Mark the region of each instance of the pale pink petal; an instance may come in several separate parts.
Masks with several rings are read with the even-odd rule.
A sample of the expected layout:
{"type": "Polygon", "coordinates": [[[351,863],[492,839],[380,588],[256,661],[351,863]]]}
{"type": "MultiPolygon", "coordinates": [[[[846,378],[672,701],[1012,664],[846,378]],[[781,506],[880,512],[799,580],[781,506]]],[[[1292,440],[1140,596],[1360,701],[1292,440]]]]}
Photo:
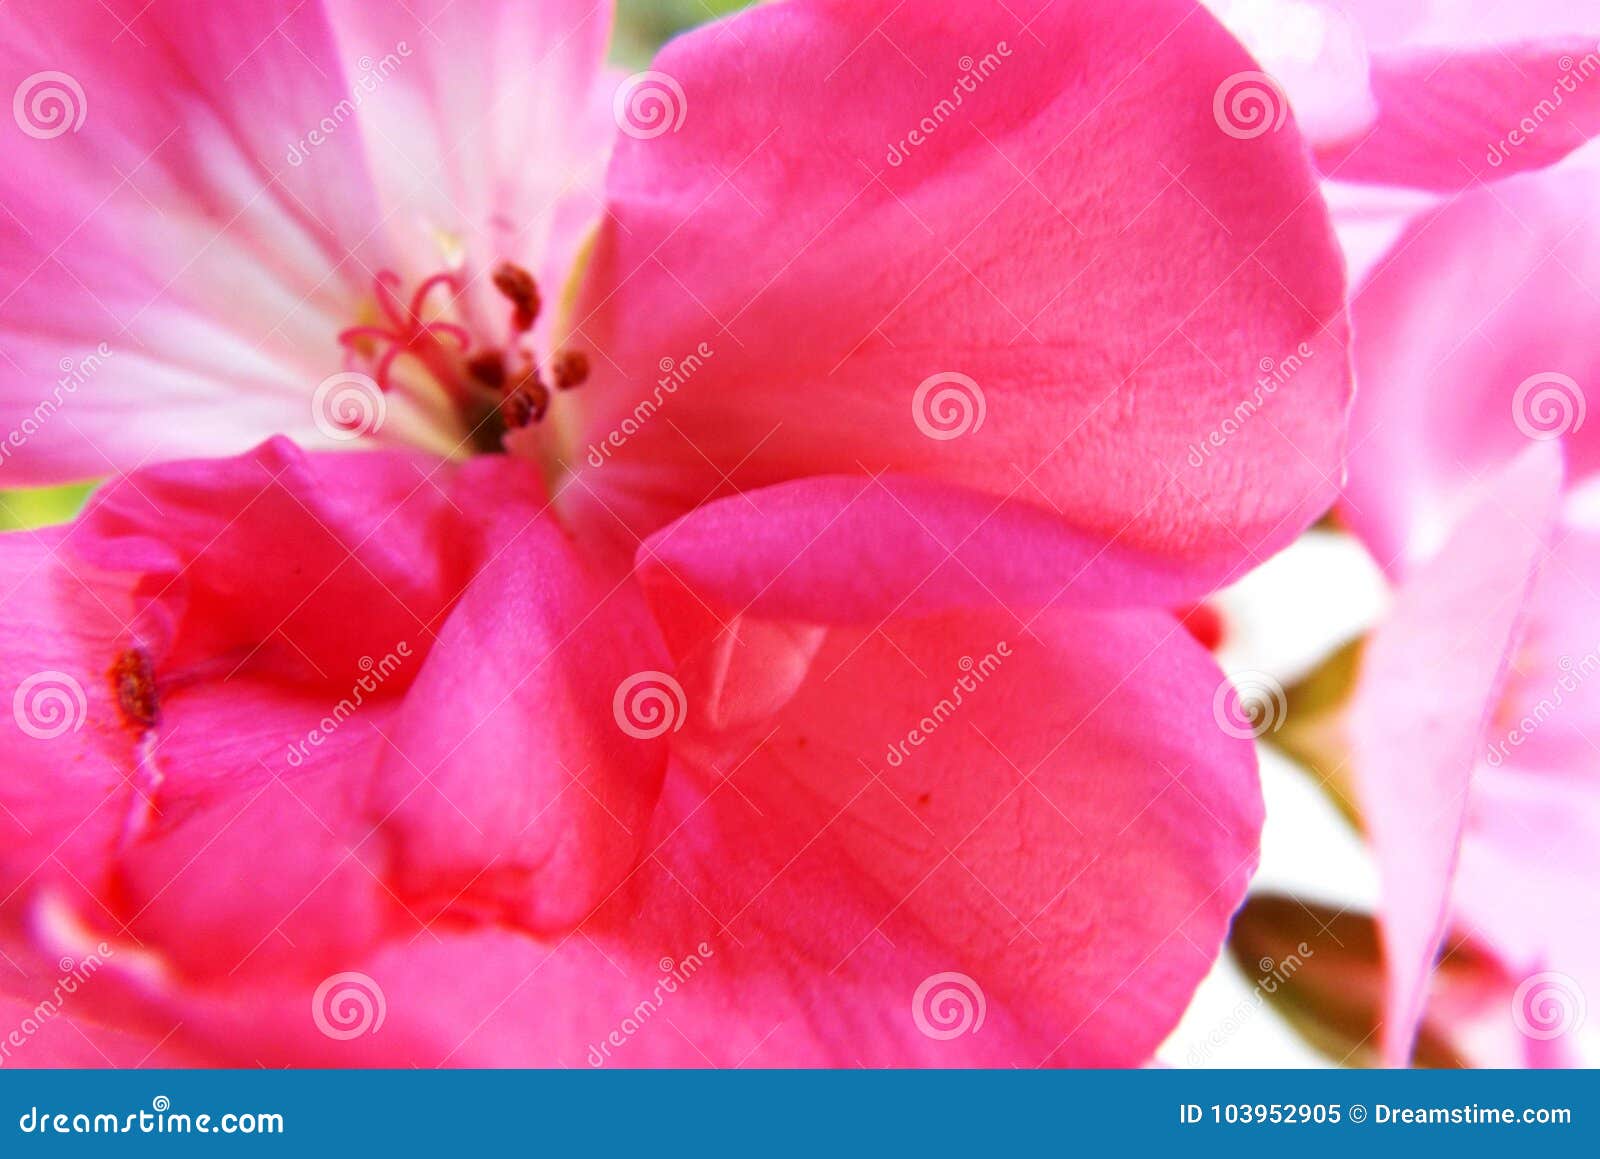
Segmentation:
{"type": "Polygon", "coordinates": [[[24,106],[22,121],[0,139],[0,303],[0,346],[0,426],[12,431],[32,416],[38,427],[8,459],[6,475],[28,483],[103,475],[147,458],[241,451],[276,429],[316,437],[308,400],[317,382],[340,368],[336,334],[353,294],[385,261],[373,229],[380,217],[354,126],[325,144],[316,174],[289,162],[291,145],[348,98],[347,68],[319,4],[254,0],[231,6],[225,19],[202,18],[179,0],[118,0],[70,11],[38,6],[9,10],[1,58],[24,106]]]}
{"type": "Polygon", "coordinates": [[[1562,479],[1559,448],[1540,444],[1486,479],[1476,502],[1439,552],[1406,578],[1388,617],[1366,642],[1358,688],[1348,717],[1352,757],[1360,803],[1383,881],[1382,926],[1389,977],[1382,1051],[1389,1064],[1403,1064],[1407,1060],[1445,923],[1472,780],[1535,575],[1548,551],[1547,539],[1562,479]]]}
{"type": "Polygon", "coordinates": [[[1600,86],[1592,83],[1600,68],[1600,51],[1592,37],[1536,43],[1517,42],[1480,49],[1418,49],[1381,54],[1371,61],[1371,98],[1377,109],[1373,124],[1352,138],[1317,149],[1317,164],[1326,173],[1344,180],[1403,185],[1446,192],[1464,190],[1479,182],[1551,165],[1600,132],[1600,86]]]}
{"type": "Polygon", "coordinates": [[[1591,336],[1600,320],[1600,305],[1587,286],[1600,280],[1600,231],[1595,224],[1591,178],[1577,173],[1520,178],[1462,198],[1411,226],[1354,301],[1358,395],[1351,419],[1350,479],[1344,494],[1343,515],[1388,570],[1397,571],[1434,551],[1462,511],[1461,498],[1483,474],[1507,462],[1534,441],[1561,439],[1575,478],[1600,466],[1600,423],[1587,416],[1589,396],[1600,379],[1600,362],[1591,336]]]}
{"type": "MultiPolygon", "coordinates": [[[[536,273],[549,308],[539,338],[548,334],[578,252],[601,215],[603,173],[615,132],[611,79],[603,67],[611,29],[613,0],[541,0],[537,3],[506,3],[501,0],[413,0],[403,5],[373,4],[363,0],[323,0],[342,53],[350,61],[371,62],[364,75],[351,71],[360,98],[343,132],[360,138],[369,157],[384,217],[371,225],[391,237],[414,281],[460,263],[470,276],[463,308],[484,333],[499,341],[507,310],[486,274],[501,260],[513,260],[536,273]]],[[[305,167],[316,173],[323,166],[319,147],[308,152],[305,167]]]]}
{"type": "Polygon", "coordinates": [[[597,352],[582,423],[564,449],[580,481],[562,499],[583,521],[647,532],[708,497],[803,475],[897,468],[1054,506],[1078,529],[1160,555],[1187,557],[1226,542],[1240,560],[1288,542],[1330,497],[1348,394],[1341,275],[1323,208],[1292,122],[1248,141],[1219,124],[1212,102],[1221,83],[1255,64],[1210,17],[1181,0],[1136,0],[1110,17],[1087,4],[915,4],[882,13],[857,3],[806,0],[759,7],[670,43],[653,65],[671,127],[636,126],[621,139],[607,185],[613,212],[596,248],[576,340],[597,352]]]}

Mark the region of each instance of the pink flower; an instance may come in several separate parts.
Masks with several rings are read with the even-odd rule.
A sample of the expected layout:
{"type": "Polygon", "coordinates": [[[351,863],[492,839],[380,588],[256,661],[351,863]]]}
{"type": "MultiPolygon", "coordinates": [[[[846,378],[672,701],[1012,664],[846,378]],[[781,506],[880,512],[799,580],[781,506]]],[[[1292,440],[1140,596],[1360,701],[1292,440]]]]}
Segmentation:
{"type": "Polygon", "coordinates": [[[1471,193],[1414,223],[1354,301],[1359,379],[1345,517],[1397,582],[1395,606],[1367,644],[1350,720],[1353,768],[1385,884],[1385,937],[1390,966],[1385,1052],[1391,1063],[1406,1060],[1440,940],[1451,927],[1495,950],[1520,983],[1511,1017],[1552,1059],[1565,1057],[1583,993],[1600,993],[1600,942],[1590,897],[1600,833],[1600,781],[1592,754],[1600,716],[1600,541],[1582,500],[1598,462],[1587,400],[1599,367],[1592,347],[1600,269],[1592,173],[1578,169],[1513,179],[1490,191],[1471,193]]]}
{"type": "Polygon", "coordinates": [[[1213,21],[1181,0],[1136,0],[1109,23],[1084,4],[893,8],[808,0],[761,7],[681,39],[621,88],[598,67],[606,20],[588,4],[457,1],[410,16],[354,3],[244,5],[219,24],[159,3],[129,23],[134,52],[100,19],[15,29],[16,68],[77,76],[89,103],[80,133],[6,141],[4,253],[19,344],[4,419],[33,414],[38,371],[105,340],[110,353],[8,458],[29,481],[117,471],[72,527],[8,537],[1,553],[5,684],[16,689],[0,815],[6,951],[38,982],[61,956],[105,958],[71,1016],[109,1058],[396,1064],[1127,1064],[1147,1059],[1211,962],[1253,867],[1261,812],[1251,747],[1212,717],[1220,673],[1171,613],[1293,538],[1331,499],[1348,393],[1339,263],[1294,126],[1245,141],[1214,120],[1215,88],[1253,63],[1213,21]],[[418,449],[311,455],[278,438],[240,458],[141,466],[146,460],[239,449],[277,430],[318,446],[352,435],[418,449]],[[613,112],[623,128],[601,195],[594,181],[613,112]],[[1294,355],[1294,373],[1261,389],[1262,361],[1294,355]],[[367,411],[317,410],[347,387],[367,411]]]}

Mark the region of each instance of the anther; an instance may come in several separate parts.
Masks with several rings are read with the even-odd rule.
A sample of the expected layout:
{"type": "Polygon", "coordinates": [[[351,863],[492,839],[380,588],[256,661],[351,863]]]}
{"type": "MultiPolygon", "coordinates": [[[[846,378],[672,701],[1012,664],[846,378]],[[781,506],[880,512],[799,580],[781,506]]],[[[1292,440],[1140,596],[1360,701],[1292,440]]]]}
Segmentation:
{"type": "Polygon", "coordinates": [[[504,388],[506,375],[503,358],[499,350],[486,350],[468,359],[466,363],[466,369],[473,379],[480,384],[497,392],[504,388]]]}
{"type": "Polygon", "coordinates": [[[532,328],[540,312],[541,303],[537,285],[532,275],[525,269],[511,262],[503,261],[493,269],[492,276],[493,285],[513,304],[513,327],[516,332],[524,332],[532,328]]]}
{"type": "Polygon", "coordinates": [[[155,725],[159,718],[159,702],[153,669],[148,655],[142,648],[134,647],[123,650],[116,658],[109,672],[112,688],[116,696],[119,709],[127,723],[148,727],[155,725]]]}
{"type": "Polygon", "coordinates": [[[511,429],[520,429],[542,420],[548,408],[551,393],[534,369],[529,369],[507,395],[502,404],[502,411],[507,427],[511,429]]]}
{"type": "Polygon", "coordinates": [[[557,354],[553,360],[551,369],[556,388],[560,390],[567,390],[581,385],[589,375],[589,361],[585,352],[573,349],[567,349],[557,354]]]}

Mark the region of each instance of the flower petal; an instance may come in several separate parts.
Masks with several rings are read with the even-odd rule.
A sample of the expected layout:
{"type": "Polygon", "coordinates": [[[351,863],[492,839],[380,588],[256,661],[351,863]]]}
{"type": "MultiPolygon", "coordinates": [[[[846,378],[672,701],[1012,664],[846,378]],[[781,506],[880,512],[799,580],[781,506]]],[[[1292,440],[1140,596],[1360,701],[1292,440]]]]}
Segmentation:
{"type": "Polygon", "coordinates": [[[1487,479],[1475,504],[1438,553],[1404,580],[1388,619],[1368,639],[1349,719],[1352,760],[1360,802],[1383,880],[1382,927],[1389,978],[1382,1054],[1391,1065],[1403,1064],[1409,1056],[1437,949],[1445,930],[1453,878],[1472,789],[1472,778],[1537,570],[1543,562],[1562,478],[1559,448],[1539,444],[1487,479]]]}
{"type": "Polygon", "coordinates": [[[1351,453],[1342,513],[1384,567],[1394,573],[1434,552],[1463,511],[1462,498],[1482,475],[1509,462],[1533,441],[1560,439],[1574,479],[1600,467],[1600,423],[1586,421],[1587,394],[1600,379],[1600,359],[1589,336],[1600,322],[1600,307],[1583,286],[1600,277],[1600,232],[1593,217],[1593,185],[1585,174],[1541,174],[1465,196],[1412,225],[1354,302],[1357,372],[1361,387],[1351,419],[1351,453]]]}
{"type": "Polygon", "coordinates": [[[1085,4],[906,4],[886,16],[861,4],[800,0],[760,7],[671,43],[655,62],[653,81],[668,120],[626,127],[607,184],[613,212],[597,246],[576,339],[596,351],[596,374],[566,454],[582,480],[563,500],[603,524],[609,512],[643,535],[709,496],[811,474],[894,468],[996,492],[1046,499],[1080,530],[1183,559],[1228,543],[1236,560],[1281,547],[1329,500],[1348,392],[1340,266],[1297,132],[1288,123],[1248,141],[1223,130],[1212,111],[1218,85],[1254,64],[1211,18],[1183,0],[1134,0],[1109,21],[1085,4]]]}

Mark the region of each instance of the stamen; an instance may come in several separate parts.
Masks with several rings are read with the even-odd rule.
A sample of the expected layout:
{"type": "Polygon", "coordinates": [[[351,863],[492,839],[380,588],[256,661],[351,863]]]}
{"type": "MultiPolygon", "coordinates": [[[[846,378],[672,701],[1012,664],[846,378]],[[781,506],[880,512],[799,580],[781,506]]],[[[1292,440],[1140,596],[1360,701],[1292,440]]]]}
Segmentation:
{"type": "Polygon", "coordinates": [[[492,272],[493,285],[512,303],[514,309],[512,323],[515,334],[525,332],[534,326],[541,308],[541,302],[535,279],[526,269],[508,261],[502,261],[492,272]]]}
{"type": "Polygon", "coordinates": [[[558,390],[568,390],[581,385],[589,375],[589,361],[585,352],[569,348],[557,354],[552,363],[552,375],[558,390]]]}
{"type": "Polygon", "coordinates": [[[486,387],[498,392],[504,388],[506,375],[503,357],[500,351],[492,349],[479,353],[466,361],[467,370],[474,380],[486,387]]]}
{"type": "Polygon", "coordinates": [[[126,722],[148,728],[156,724],[159,718],[159,701],[152,664],[147,653],[141,648],[133,647],[124,650],[117,656],[109,672],[112,686],[119,708],[126,722]]]}
{"type": "Polygon", "coordinates": [[[548,408],[551,393],[535,369],[530,367],[508,394],[502,405],[502,413],[508,429],[520,429],[542,420],[548,408]]]}

